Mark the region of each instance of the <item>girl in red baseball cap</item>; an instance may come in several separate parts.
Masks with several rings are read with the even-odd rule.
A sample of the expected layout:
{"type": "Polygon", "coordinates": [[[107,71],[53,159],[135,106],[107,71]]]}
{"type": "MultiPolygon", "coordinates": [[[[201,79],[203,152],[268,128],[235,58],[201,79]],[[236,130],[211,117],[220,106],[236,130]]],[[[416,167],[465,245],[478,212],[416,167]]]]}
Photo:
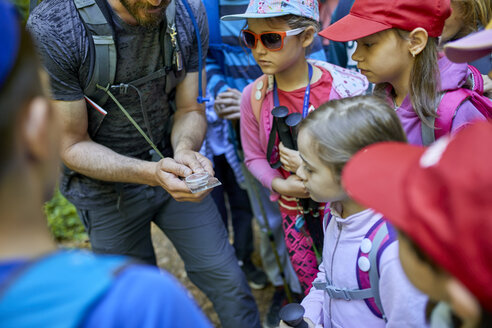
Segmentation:
{"type": "Polygon", "coordinates": [[[333,41],[357,41],[357,49],[352,57],[360,70],[370,81],[376,84],[374,93],[384,97],[394,108],[399,116],[410,144],[429,144],[443,134],[456,131],[476,120],[483,120],[486,114],[481,112],[469,99],[455,103],[449,101],[449,97],[441,98],[447,93],[465,87],[473,70],[465,64],[452,63],[442,54],[438,53],[438,38],[442,33],[445,20],[450,16],[451,10],[449,0],[356,0],[349,14],[324,30],[319,34],[333,41]],[[441,128],[441,122],[447,117],[446,128],[441,128]],[[441,114],[445,110],[448,115],[441,114]]]}
{"type": "MultiPolygon", "coordinates": [[[[426,326],[423,313],[427,298],[415,289],[406,278],[400,264],[398,256],[398,243],[392,227],[388,225],[381,215],[361,205],[349,197],[341,184],[341,171],[352,156],[361,149],[371,144],[387,141],[406,142],[405,135],[397,116],[391,108],[381,99],[371,96],[360,96],[338,100],[333,100],[322,105],[301,123],[298,139],[299,151],[303,163],[296,173],[302,180],[311,197],[319,202],[330,202],[330,210],[324,220],[324,230],[323,261],[319,267],[320,271],[313,283],[313,287],[301,304],[305,310],[304,317],[309,326],[356,328],[365,327],[377,328],[390,327],[422,328],[426,326]]],[[[287,326],[282,322],[281,327],[287,326]]]]}

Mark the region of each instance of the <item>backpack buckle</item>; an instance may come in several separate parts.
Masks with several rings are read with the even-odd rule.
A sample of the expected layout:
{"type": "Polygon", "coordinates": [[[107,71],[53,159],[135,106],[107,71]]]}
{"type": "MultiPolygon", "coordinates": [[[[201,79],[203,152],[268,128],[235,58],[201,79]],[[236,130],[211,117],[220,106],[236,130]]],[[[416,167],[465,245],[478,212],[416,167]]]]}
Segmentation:
{"type": "Polygon", "coordinates": [[[330,297],[330,298],[335,299],[343,299],[347,301],[353,300],[352,299],[352,298],[348,292],[349,291],[345,288],[339,288],[332,286],[327,286],[326,285],[325,290],[330,297]]]}

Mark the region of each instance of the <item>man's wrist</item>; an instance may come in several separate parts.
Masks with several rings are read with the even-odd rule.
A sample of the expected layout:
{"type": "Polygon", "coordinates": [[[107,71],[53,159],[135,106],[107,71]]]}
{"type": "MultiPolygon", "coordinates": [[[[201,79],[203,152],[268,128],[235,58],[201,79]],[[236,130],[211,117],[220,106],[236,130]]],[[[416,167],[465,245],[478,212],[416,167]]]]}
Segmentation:
{"type": "Polygon", "coordinates": [[[141,165],[139,169],[142,175],[142,177],[146,184],[150,186],[156,186],[160,185],[160,184],[157,177],[157,172],[159,169],[159,162],[146,161],[142,161],[141,165]]]}
{"type": "Polygon", "coordinates": [[[185,139],[183,140],[181,140],[174,148],[174,152],[175,154],[183,151],[195,151],[195,149],[194,144],[190,141],[192,140],[185,139]]]}

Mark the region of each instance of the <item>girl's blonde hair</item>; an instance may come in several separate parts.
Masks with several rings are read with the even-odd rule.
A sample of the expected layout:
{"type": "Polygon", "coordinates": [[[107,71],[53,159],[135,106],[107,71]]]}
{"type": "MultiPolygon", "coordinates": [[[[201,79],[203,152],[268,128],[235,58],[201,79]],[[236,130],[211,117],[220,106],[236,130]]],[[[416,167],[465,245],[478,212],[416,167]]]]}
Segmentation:
{"type": "MultiPolygon", "coordinates": [[[[423,123],[432,128],[434,127],[429,118],[437,117],[436,111],[439,101],[438,92],[440,88],[440,75],[438,65],[438,39],[433,37],[429,37],[426,45],[422,52],[416,55],[413,67],[410,76],[410,88],[409,93],[411,102],[415,112],[423,123]]],[[[374,93],[383,98],[388,86],[387,82],[376,85],[374,93]]],[[[408,40],[410,32],[399,29],[392,29],[401,39],[408,40]]]]}
{"type": "Polygon", "coordinates": [[[308,115],[299,127],[299,131],[307,131],[313,140],[313,146],[321,161],[333,170],[335,178],[339,184],[342,170],[345,165],[356,152],[369,145],[374,143],[388,141],[397,141],[406,142],[406,137],[398,117],[393,109],[383,100],[374,96],[357,96],[357,97],[334,100],[324,103],[316,110],[308,115]]]}
{"type": "Polygon", "coordinates": [[[492,16],[492,5],[490,0],[451,0],[451,4],[457,7],[459,11],[461,17],[463,21],[463,25],[466,30],[462,33],[466,35],[478,30],[481,27],[485,27],[488,23],[492,16]]]}

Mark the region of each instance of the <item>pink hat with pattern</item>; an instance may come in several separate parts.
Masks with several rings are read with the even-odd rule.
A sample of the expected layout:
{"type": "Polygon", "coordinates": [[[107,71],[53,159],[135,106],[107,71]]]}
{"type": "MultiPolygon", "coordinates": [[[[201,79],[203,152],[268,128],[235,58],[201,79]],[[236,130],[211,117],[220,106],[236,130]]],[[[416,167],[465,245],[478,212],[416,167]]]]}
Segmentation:
{"type": "Polygon", "coordinates": [[[251,18],[266,18],[283,16],[288,15],[294,15],[309,18],[319,22],[319,9],[317,0],[251,0],[244,14],[227,15],[220,18],[225,21],[230,20],[237,20],[251,18]]]}

